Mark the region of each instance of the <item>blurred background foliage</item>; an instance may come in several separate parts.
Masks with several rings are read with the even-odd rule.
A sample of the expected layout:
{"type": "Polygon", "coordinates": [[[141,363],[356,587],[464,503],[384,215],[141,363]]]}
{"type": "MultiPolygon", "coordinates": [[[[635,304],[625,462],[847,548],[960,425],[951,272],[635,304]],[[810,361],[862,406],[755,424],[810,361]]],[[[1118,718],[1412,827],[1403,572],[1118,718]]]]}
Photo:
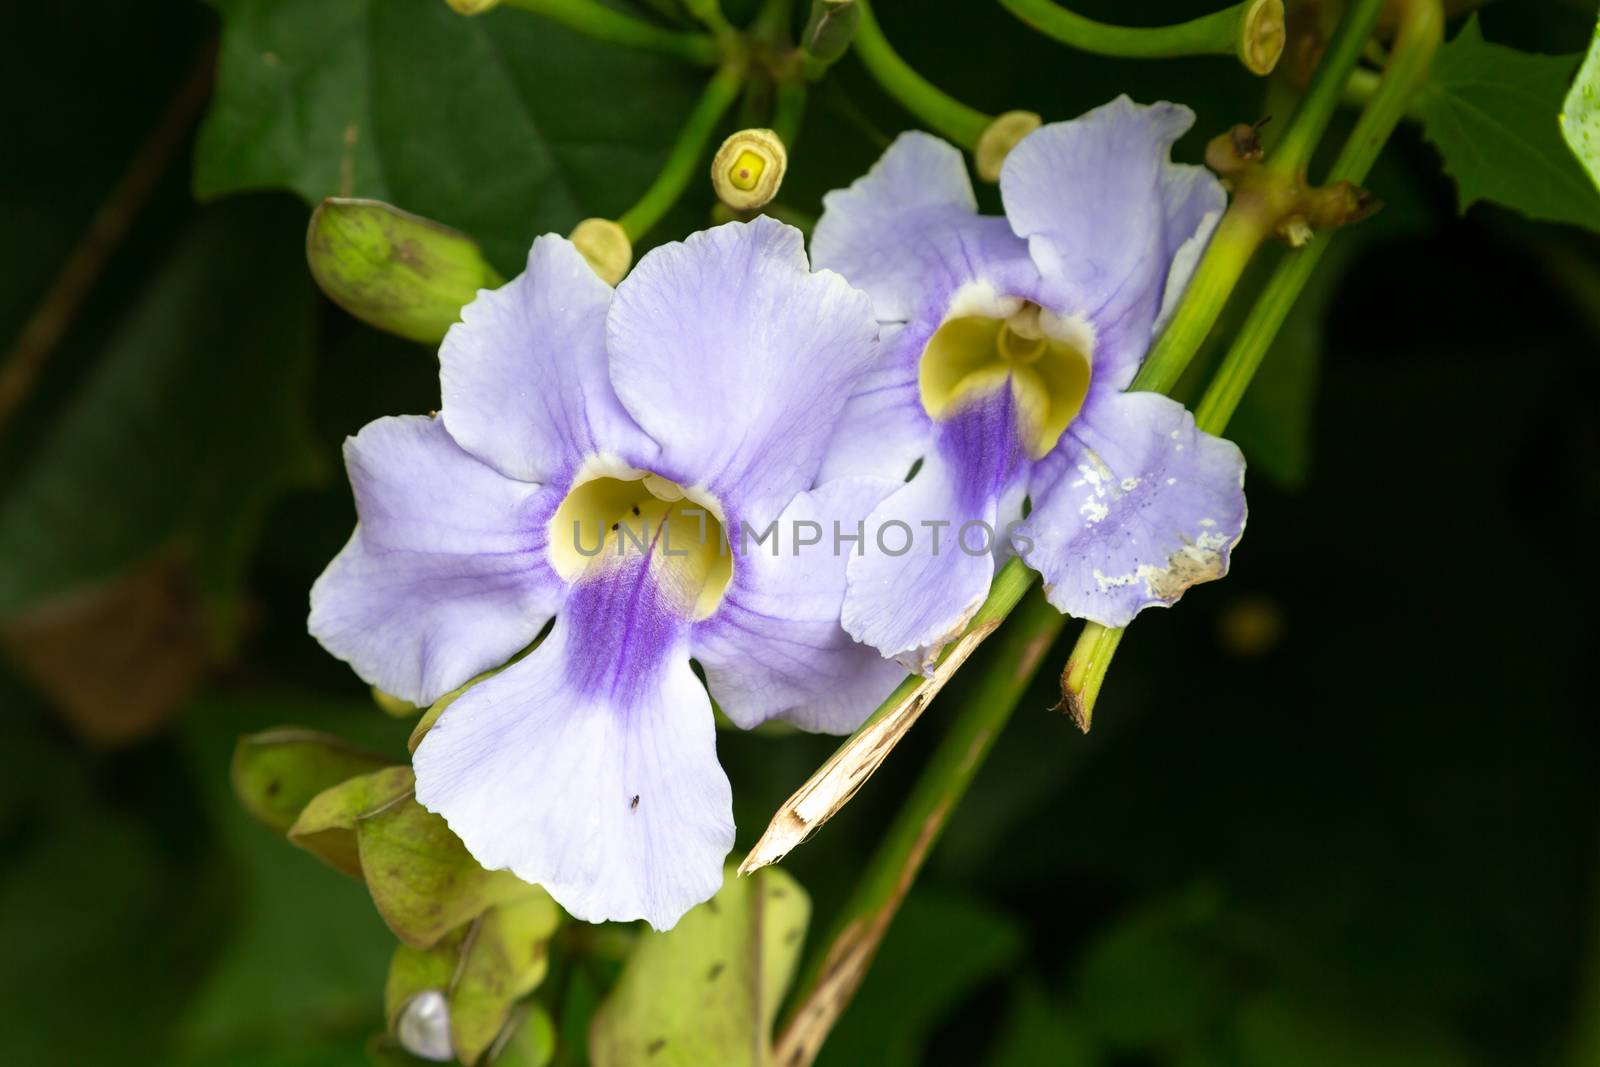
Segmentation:
{"type": "MultiPolygon", "coordinates": [[[[1252,524],[1230,578],[1142,619],[1118,659],[1089,737],[1056,713],[1049,671],[999,741],[822,1057],[825,1064],[1600,1065],[1600,726],[1595,715],[1594,532],[1600,520],[1600,261],[1594,236],[1481,203],[1463,214],[1434,147],[1406,125],[1367,182],[1386,208],[1342,237],[1290,322],[1235,425],[1251,463],[1252,524]]],[[[535,234],[624,209],[653,176],[704,75],[653,56],[611,51],[517,11],[464,21],[437,0],[227,0],[137,5],[87,0],[8,9],[8,164],[0,173],[0,326],[38,372],[16,396],[0,388],[0,840],[0,1028],[8,1064],[351,1065],[383,1021],[383,978],[395,943],[363,890],[248,820],[227,787],[236,736],[287,721],[334,732],[403,759],[408,726],[376,711],[365,688],[304,633],[307,590],[354,520],[338,444],[372,417],[438,406],[434,356],[356,323],[314,293],[301,252],[309,201],[339,193],[379,197],[470,232],[509,275],[535,234]],[[33,318],[89,233],[84,297],[57,323],[33,318]]],[[[1063,50],[986,3],[880,3],[884,31],[915,66],[974,107],[1070,117],[1119,93],[1187,102],[1200,118],[1178,153],[1194,160],[1211,133],[1263,117],[1262,86],[1225,59],[1123,62],[1063,50]]],[[[860,174],[908,120],[848,58],[815,93],[781,199],[803,213],[860,174]]],[[[961,677],[856,802],[788,862],[823,929],[964,688],[961,677]]],[[[834,742],[723,733],[719,739],[744,847],[834,742]]],[[[1532,51],[1578,53],[1594,27],[1592,3],[1522,0],[1482,10],[1485,38],[1532,51]]],[[[572,1040],[608,974],[575,973],[553,1013],[572,1040]]],[[[706,223],[711,193],[698,185],[651,239],[668,240],[706,223]]],[[[1210,5],[1169,0],[1140,6],[1140,21],[1173,21],[1210,5]]],[[[1077,0],[1083,14],[1131,19],[1114,0],[1077,0]]]]}

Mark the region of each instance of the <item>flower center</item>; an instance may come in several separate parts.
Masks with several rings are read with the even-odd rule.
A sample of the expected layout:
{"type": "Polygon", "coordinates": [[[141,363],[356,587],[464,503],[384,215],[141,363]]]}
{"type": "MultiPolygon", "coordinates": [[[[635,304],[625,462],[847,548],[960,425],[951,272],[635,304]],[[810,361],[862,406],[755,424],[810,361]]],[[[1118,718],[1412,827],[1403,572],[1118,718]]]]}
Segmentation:
{"type": "Polygon", "coordinates": [[[766,166],[766,160],[756,153],[747,149],[737,157],[731,169],[730,179],[735,187],[743,191],[749,191],[756,186],[766,166]]]}
{"type": "Polygon", "coordinates": [[[562,578],[573,583],[589,573],[630,561],[646,564],[658,590],[695,621],[715,612],[732,577],[732,559],[724,533],[721,509],[714,502],[700,499],[672,481],[652,473],[630,470],[586,478],[575,483],[552,517],[549,528],[549,553],[553,567],[562,578]]]}
{"type": "Polygon", "coordinates": [[[1082,407],[1088,389],[1091,371],[1088,337],[1072,342],[1046,332],[1038,305],[1026,303],[1005,318],[981,315],[960,315],[946,320],[928,341],[919,369],[919,385],[923,407],[934,420],[942,419],[963,404],[1009,383],[1017,404],[1024,442],[1032,458],[1041,458],[1053,448],[1082,407]]]}

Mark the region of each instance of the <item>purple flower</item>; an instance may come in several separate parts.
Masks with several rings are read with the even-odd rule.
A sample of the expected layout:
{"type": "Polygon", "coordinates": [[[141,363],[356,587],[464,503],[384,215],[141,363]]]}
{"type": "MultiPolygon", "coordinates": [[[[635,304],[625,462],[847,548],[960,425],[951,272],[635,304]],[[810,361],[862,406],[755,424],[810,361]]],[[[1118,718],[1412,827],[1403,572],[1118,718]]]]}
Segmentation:
{"type": "Polygon", "coordinates": [[[1180,295],[1225,205],[1224,191],[1209,170],[1170,162],[1170,146],[1193,122],[1190,110],[1167,102],[1141,108],[1124,97],[1072,121],[1042,127],[1020,142],[1005,161],[1000,181],[1005,217],[980,216],[960,152],[925,133],[902,134],[865,178],[828,196],[813,241],[813,257],[868,292],[883,328],[879,362],[850,399],[823,476],[914,474],[868,516],[869,531],[900,522],[917,533],[908,552],[900,532],[850,563],[842,623],[852,635],[919,670],[960,631],[987,594],[996,563],[1014,547],[1044,578],[1051,603],[1067,613],[1111,626],[1125,625],[1143,607],[1171,604],[1192,584],[1222,576],[1245,523],[1242,456],[1233,444],[1200,432],[1183,406],[1161,395],[1124,392],[1180,295]]]}
{"type": "Polygon", "coordinates": [[[613,294],[565,239],[536,240],[523,275],[467,306],[441,346],[441,415],[378,419],[345,445],[359,519],[355,533],[312,590],[311,632],[377,687],[423,705],[509,659],[554,622],[533,651],[452,701],[414,753],[418,801],[444,817],[480,863],[542,885],[573,915],[593,921],[643,918],[663,929],[717,890],[734,836],[729,782],[717,761],[710,693],[741,728],[780,716],[810,731],[849,732],[884,698],[902,672],[839,628],[847,552],[739,549],[742,531],[840,521],[852,529],[895,485],[869,476],[818,481],[823,455],[854,382],[874,357],[876,329],[868,299],[832,273],[810,273],[799,231],[765,219],[722,226],[650,252],[613,294]]]}

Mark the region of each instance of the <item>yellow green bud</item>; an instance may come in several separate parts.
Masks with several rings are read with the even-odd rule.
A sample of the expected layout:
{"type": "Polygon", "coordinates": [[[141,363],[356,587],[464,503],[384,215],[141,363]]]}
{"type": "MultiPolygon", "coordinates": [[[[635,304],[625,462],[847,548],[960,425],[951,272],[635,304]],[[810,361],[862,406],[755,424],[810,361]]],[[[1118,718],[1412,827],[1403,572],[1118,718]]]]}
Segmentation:
{"type": "Polygon", "coordinates": [[[809,59],[824,65],[837,61],[847,51],[859,21],[859,9],[854,0],[813,0],[811,12],[800,39],[802,49],[809,59]]]}
{"type": "Polygon", "coordinates": [[[378,201],[328,198],[313,213],[307,233],[307,256],[311,273],[325,294],[351,314],[381,329],[418,342],[437,344],[480,289],[498,287],[503,281],[471,239],[457,231],[378,201]]]}
{"type": "Polygon", "coordinates": [[[1285,12],[1283,0],[1256,0],[1247,9],[1239,22],[1238,55],[1243,65],[1252,73],[1264,76],[1274,69],[1284,49],[1286,40],[1285,12]]]}
{"type": "Polygon", "coordinates": [[[616,221],[595,217],[583,220],[572,231],[569,238],[598,276],[612,286],[618,284],[627,271],[632,261],[632,245],[624,229],[616,221]]]}
{"type": "Polygon", "coordinates": [[[459,14],[469,16],[482,14],[498,6],[501,0],[445,0],[449,7],[459,14]]]}
{"type": "Polygon", "coordinates": [[[713,186],[719,199],[735,211],[746,212],[759,210],[775,197],[780,187],[787,165],[787,153],[782,141],[772,130],[751,128],[739,131],[729,136],[723,143],[712,162],[711,175],[713,186]]]}
{"type": "Polygon", "coordinates": [[[1003,161],[1017,143],[1043,123],[1039,114],[1028,111],[1014,110],[998,115],[981,134],[974,153],[979,176],[988,182],[998,182],[1003,161]]]}

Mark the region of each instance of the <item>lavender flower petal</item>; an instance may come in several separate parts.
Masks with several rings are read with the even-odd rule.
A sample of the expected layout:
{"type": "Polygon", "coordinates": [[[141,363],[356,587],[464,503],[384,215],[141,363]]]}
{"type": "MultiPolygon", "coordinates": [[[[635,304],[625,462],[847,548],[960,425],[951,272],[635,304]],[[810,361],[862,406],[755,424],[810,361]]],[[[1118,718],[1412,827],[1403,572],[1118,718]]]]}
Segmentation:
{"type": "Polygon", "coordinates": [[[873,511],[866,521],[870,539],[864,556],[851,558],[841,623],[852,636],[916,671],[929,671],[938,652],[961,631],[986,596],[994,573],[996,545],[1020,511],[1028,466],[1018,432],[1017,417],[1010,385],[1004,385],[987,396],[970,401],[941,425],[938,443],[917,474],[873,511]]]}
{"type": "Polygon", "coordinates": [[[657,450],[619,403],[606,374],[605,319],[613,293],[566,239],[546,234],[533,243],[524,272],[498,290],[484,291],[462,310],[462,321],[449,329],[440,351],[442,420],[460,446],[509,477],[531,482],[549,482],[572,473],[585,458],[598,452],[619,456],[636,466],[649,462],[657,450]]]}
{"type": "Polygon", "coordinates": [[[309,629],[327,650],[349,663],[365,681],[414,703],[425,704],[526,647],[561,604],[567,589],[545,562],[545,527],[558,499],[555,492],[508,479],[463,451],[436,419],[412,416],[379,419],[345,442],[345,455],[360,520],[354,535],[312,588],[309,629]]]}
{"type": "Polygon", "coordinates": [[[1191,110],[1168,102],[1139,107],[1123,96],[1074,120],[1044,126],[1021,141],[1004,162],[1000,185],[1006,213],[1016,234],[1028,240],[1031,254],[1045,280],[1045,305],[1060,313],[1078,314],[1096,329],[1095,374],[1105,383],[1125,388],[1148,349],[1154,326],[1164,305],[1170,314],[1169,287],[1184,285],[1226,199],[1218,180],[1205,169],[1170,163],[1170,147],[1194,123],[1191,110]]]}
{"type": "Polygon", "coordinates": [[[838,479],[796,498],[780,517],[774,541],[761,545],[750,539],[737,557],[733,581],[717,614],[696,628],[693,648],[713,696],[736,725],[746,729],[779,716],[811,732],[846,733],[856,728],[904,676],[904,670],[869,647],[854,642],[838,625],[847,566],[863,542],[866,514],[902,483],[868,478],[838,479]],[[818,543],[800,546],[797,541],[814,537],[818,543]]]}
{"type": "Polygon", "coordinates": [[[707,693],[689,666],[689,626],[651,576],[654,554],[632,557],[580,581],[547,639],[524,659],[464,693],[446,709],[414,754],[418,802],[443,816],[479,863],[490,869],[506,869],[545,888],[572,916],[591,922],[644,919],[657,929],[669,929],[688,909],[712,896],[722,884],[722,864],[734,841],[730,785],[716,758],[713,717],[707,693]]]}
{"type": "Polygon", "coordinates": [[[1177,402],[1154,393],[1098,395],[1084,410],[1048,462],[1039,465],[1031,492],[1035,506],[1019,532],[1034,543],[1022,553],[1027,563],[1043,574],[1050,602],[1067,613],[1109,626],[1125,626],[1143,607],[1172,605],[1193,584],[1222,577],[1245,526],[1244,459],[1235,444],[1197,430],[1192,416],[1177,402]]]}
{"type": "Polygon", "coordinates": [[[700,486],[751,521],[762,523],[776,516],[797,493],[812,486],[844,402],[874,354],[876,330],[868,299],[831,272],[811,273],[799,231],[763,216],[749,223],[729,223],[647,253],[618,290],[607,324],[612,379],[623,404],[662,447],[661,472],[687,485],[700,486]]]}

